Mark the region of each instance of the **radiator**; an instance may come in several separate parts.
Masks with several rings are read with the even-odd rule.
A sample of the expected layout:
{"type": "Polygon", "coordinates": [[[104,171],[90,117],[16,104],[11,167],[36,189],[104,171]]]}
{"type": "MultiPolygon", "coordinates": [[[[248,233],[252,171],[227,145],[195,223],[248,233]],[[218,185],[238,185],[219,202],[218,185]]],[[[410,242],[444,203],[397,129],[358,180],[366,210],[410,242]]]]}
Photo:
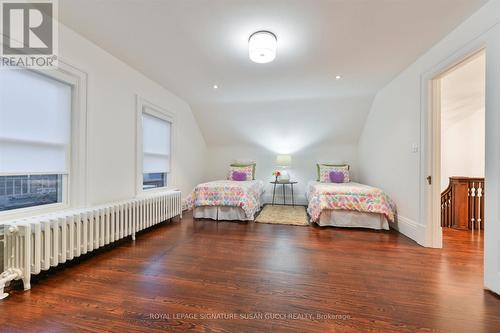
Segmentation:
{"type": "Polygon", "coordinates": [[[0,276],[0,300],[8,296],[4,291],[5,284],[11,281],[22,279],[25,290],[31,289],[30,282],[31,276],[80,256],[124,238],[130,237],[134,240],[137,232],[148,228],[176,216],[182,217],[182,203],[180,191],[169,191],[126,201],[112,203],[95,207],[69,210],[11,221],[4,223],[4,271],[0,276]]]}

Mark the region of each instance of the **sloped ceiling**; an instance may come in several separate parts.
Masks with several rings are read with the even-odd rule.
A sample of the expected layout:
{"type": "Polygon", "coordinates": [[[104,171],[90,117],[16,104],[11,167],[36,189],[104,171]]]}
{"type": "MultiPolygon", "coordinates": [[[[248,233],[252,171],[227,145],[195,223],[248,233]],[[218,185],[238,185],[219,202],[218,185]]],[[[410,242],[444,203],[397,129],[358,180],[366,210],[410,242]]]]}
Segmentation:
{"type": "Polygon", "coordinates": [[[118,0],[60,0],[60,21],[178,95],[190,104],[208,145],[225,145],[238,144],[278,146],[272,141],[277,137],[290,142],[307,140],[300,145],[305,146],[321,142],[345,142],[356,143],[375,93],[409,64],[483,4],[487,0],[373,0],[369,1],[291,0],[118,0]],[[261,29],[273,31],[278,36],[278,56],[273,63],[261,65],[252,63],[248,58],[247,41],[250,34],[261,29]],[[343,75],[342,81],[334,79],[337,74],[343,75]],[[212,89],[214,84],[220,87],[216,90],[212,89]]]}
{"type": "Polygon", "coordinates": [[[196,113],[199,122],[211,145],[229,145],[244,146],[249,145],[261,147],[277,153],[293,153],[316,145],[341,144],[351,144],[357,142],[364,121],[372,101],[371,97],[354,97],[350,98],[289,100],[279,101],[253,102],[221,103],[200,106],[197,110],[203,110],[196,113]]]}

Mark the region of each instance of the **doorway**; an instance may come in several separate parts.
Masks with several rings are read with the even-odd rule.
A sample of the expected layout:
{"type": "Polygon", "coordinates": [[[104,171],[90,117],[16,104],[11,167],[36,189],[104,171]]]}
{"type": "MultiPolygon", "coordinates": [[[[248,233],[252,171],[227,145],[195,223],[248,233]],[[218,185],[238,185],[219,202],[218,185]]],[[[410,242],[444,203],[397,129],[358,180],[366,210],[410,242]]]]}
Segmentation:
{"type": "Polygon", "coordinates": [[[483,250],[483,233],[485,221],[484,215],[485,183],[485,108],[486,86],[486,52],[482,50],[473,54],[437,76],[432,81],[432,89],[434,120],[434,168],[433,191],[435,195],[433,201],[435,221],[442,229],[442,241],[443,247],[471,247],[483,250]]]}

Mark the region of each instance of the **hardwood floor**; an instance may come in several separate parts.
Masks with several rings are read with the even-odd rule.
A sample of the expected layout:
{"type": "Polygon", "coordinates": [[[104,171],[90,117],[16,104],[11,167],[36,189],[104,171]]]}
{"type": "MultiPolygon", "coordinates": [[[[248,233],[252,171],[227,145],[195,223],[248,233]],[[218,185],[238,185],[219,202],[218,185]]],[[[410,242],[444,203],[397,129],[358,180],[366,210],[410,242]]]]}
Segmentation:
{"type": "Polygon", "coordinates": [[[194,221],[189,213],[181,222],[171,222],[139,235],[136,241],[127,240],[110,249],[45,274],[34,281],[31,291],[13,290],[9,298],[0,302],[0,331],[75,331],[112,332],[166,331],[183,332],[189,329],[202,332],[413,332],[417,331],[454,332],[500,332],[500,298],[482,289],[482,237],[467,232],[451,230],[445,232],[445,246],[444,250],[423,248],[395,231],[377,231],[228,222],[194,221]]]}

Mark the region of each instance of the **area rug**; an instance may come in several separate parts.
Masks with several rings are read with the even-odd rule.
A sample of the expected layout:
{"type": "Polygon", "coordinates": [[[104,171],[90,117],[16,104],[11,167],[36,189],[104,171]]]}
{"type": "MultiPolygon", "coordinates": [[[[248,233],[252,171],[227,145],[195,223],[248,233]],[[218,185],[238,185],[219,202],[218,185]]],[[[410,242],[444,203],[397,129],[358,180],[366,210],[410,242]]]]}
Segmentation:
{"type": "Polygon", "coordinates": [[[309,225],[308,221],[308,217],[304,206],[296,206],[274,205],[266,205],[260,213],[254,222],[275,224],[298,225],[305,226],[309,225]]]}

